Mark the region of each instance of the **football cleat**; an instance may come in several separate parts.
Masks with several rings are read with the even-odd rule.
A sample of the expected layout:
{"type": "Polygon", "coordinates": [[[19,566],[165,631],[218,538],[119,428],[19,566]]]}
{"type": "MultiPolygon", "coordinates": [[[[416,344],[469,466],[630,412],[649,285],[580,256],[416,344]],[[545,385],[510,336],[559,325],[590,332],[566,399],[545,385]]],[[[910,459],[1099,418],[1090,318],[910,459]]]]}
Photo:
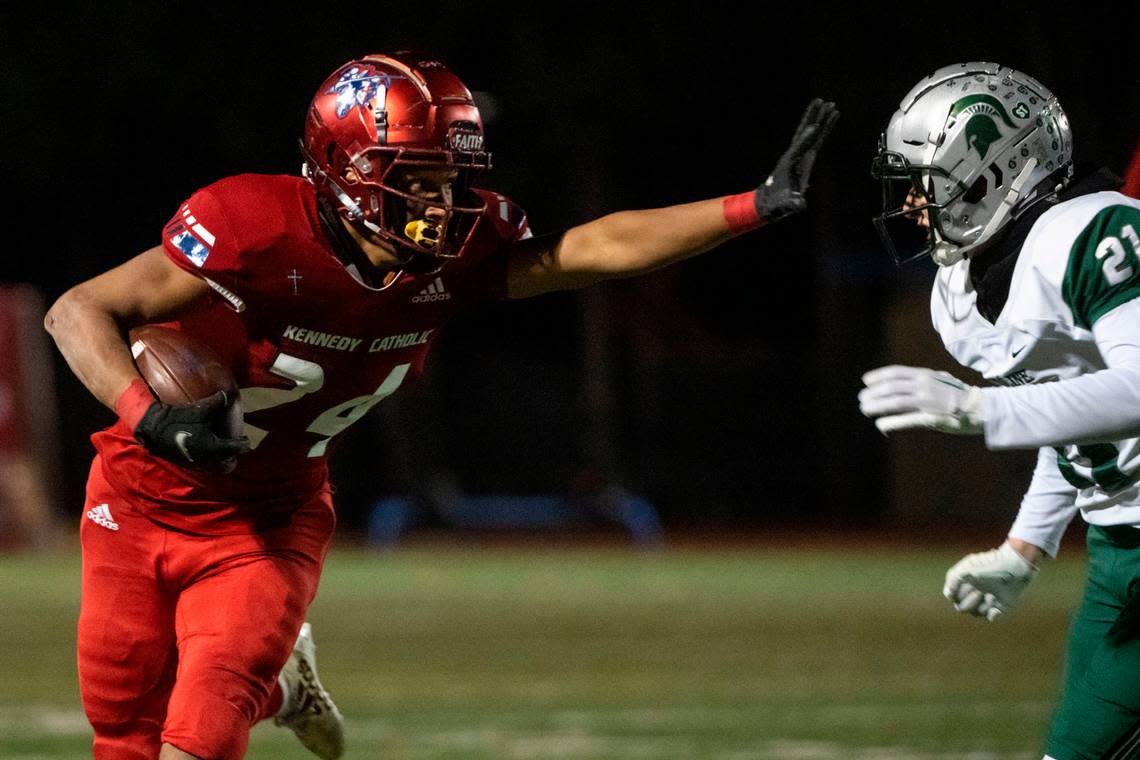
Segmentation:
{"type": "Polygon", "coordinates": [[[283,694],[283,703],[274,720],[275,725],[290,728],[308,750],[323,760],[334,760],[342,756],[344,749],[343,717],[319,679],[315,658],[315,645],[311,635],[311,623],[305,622],[302,627],[290,657],[278,677],[283,694]]]}

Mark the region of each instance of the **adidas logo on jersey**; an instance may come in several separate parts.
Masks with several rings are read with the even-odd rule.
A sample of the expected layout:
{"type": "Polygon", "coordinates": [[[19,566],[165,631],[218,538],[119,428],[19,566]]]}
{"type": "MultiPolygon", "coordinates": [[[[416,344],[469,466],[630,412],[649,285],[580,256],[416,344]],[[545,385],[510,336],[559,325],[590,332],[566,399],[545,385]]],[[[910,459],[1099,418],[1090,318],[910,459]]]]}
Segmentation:
{"type": "Polygon", "coordinates": [[[420,292],[420,294],[411,299],[413,303],[422,303],[449,300],[453,296],[444,289],[441,277],[436,277],[434,282],[420,292]]]}
{"type": "Polygon", "coordinates": [[[114,520],[109,510],[109,506],[105,503],[97,506],[86,512],[86,517],[98,525],[105,528],[115,531],[119,531],[119,525],[114,520]]]}

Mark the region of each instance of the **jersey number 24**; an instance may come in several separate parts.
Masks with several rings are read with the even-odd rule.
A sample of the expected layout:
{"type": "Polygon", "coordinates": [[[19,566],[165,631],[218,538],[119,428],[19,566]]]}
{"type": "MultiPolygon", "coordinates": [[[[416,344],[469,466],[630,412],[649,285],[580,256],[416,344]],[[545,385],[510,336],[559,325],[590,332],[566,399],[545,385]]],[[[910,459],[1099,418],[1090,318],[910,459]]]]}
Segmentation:
{"type": "MultiPolygon", "coordinates": [[[[248,414],[295,401],[308,394],[319,391],[324,385],[325,378],[323,369],[316,363],[282,353],[278,355],[270,369],[271,373],[294,382],[294,388],[249,387],[240,389],[243,411],[248,414]]],[[[397,390],[405,378],[410,364],[395,365],[373,394],[358,397],[342,402],[321,413],[306,427],[306,431],[323,437],[307,452],[309,457],[324,456],[330,439],[361,418],[375,405],[397,390]]],[[[256,448],[270,431],[246,423],[245,430],[252,448],[256,448]]]]}

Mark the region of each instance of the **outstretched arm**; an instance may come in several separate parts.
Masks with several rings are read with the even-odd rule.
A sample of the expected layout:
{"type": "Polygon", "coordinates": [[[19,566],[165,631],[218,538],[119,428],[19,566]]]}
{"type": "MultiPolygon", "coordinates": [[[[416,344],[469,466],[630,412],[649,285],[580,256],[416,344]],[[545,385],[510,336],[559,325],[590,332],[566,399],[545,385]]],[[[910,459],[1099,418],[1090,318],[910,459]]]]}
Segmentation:
{"type": "Polygon", "coordinates": [[[803,210],[810,174],[819,150],[839,115],[833,103],[816,100],[809,104],[789,146],[764,184],[746,193],[656,209],[617,212],[569,229],[560,235],[532,238],[518,243],[512,251],[508,275],[508,295],[513,298],[527,297],[550,291],[580,288],[605,279],[637,275],[708,251],[735,236],[803,210]]]}

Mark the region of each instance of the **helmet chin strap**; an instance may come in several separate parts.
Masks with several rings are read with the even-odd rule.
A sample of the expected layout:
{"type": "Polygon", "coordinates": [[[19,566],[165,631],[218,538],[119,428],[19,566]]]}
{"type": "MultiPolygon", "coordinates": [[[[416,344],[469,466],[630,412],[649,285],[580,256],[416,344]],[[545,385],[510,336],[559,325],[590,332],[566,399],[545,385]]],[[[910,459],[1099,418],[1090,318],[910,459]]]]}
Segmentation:
{"type": "Polygon", "coordinates": [[[1038,159],[1034,157],[1027,160],[1026,165],[1013,182],[999,207],[983,230],[977,241],[972,245],[977,245],[987,240],[998,231],[1012,212],[1014,208],[1021,199],[1021,192],[1030,175],[1036,168],[1038,164],[1038,159]]]}
{"type": "Polygon", "coordinates": [[[941,267],[948,267],[953,265],[965,258],[965,250],[960,246],[942,238],[936,227],[931,227],[931,234],[935,240],[935,244],[931,250],[930,255],[934,262],[941,267]]]}
{"type": "Polygon", "coordinates": [[[1022,197],[1022,189],[1039,162],[1035,157],[1027,160],[1026,165],[1014,180],[999,206],[976,240],[965,246],[960,246],[942,239],[935,228],[931,230],[937,242],[931,252],[932,259],[940,266],[951,266],[965,258],[969,251],[987,241],[1003,226],[1022,197]]]}
{"type": "Polygon", "coordinates": [[[372,232],[380,234],[382,229],[374,223],[366,219],[363,211],[357,203],[335,182],[329,178],[328,184],[337,199],[348,211],[348,215],[351,220],[359,223],[372,232]]]}

